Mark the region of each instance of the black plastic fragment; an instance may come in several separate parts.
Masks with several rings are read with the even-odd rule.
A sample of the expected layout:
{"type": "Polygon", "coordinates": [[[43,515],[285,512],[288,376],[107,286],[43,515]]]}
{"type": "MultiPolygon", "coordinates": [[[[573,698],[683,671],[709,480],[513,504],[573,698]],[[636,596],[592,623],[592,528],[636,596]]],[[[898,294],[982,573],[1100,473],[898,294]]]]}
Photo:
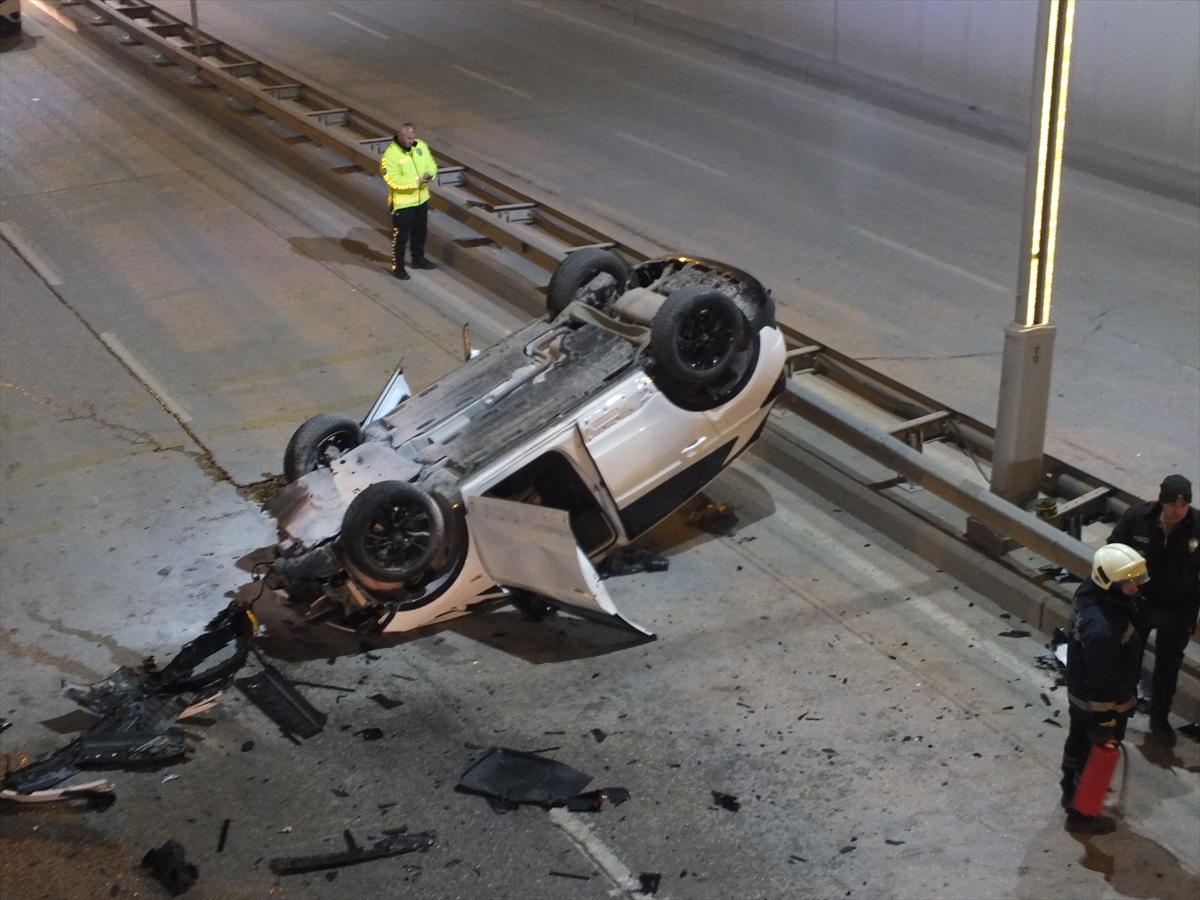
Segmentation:
{"type": "Polygon", "coordinates": [[[713,802],[718,806],[732,812],[737,812],[740,808],[740,804],[736,796],[716,791],[712,791],[713,802]]]}
{"type": "Polygon", "coordinates": [[[530,803],[549,807],[565,803],[591,781],[591,777],[562,763],[532,754],[505,748],[493,747],[461,776],[457,790],[478,794],[501,801],[503,805],[530,803]]]}
{"type": "Polygon", "coordinates": [[[590,876],[564,872],[554,870],[550,870],[548,874],[551,876],[577,880],[590,880],[590,876]]]}
{"type": "Polygon", "coordinates": [[[1200,740],[1200,720],[1184,725],[1177,729],[1178,733],[1196,740],[1200,740]]]}
{"type": "Polygon", "coordinates": [[[1061,728],[1062,727],[1061,723],[1051,718],[1043,719],[1044,723],[1049,724],[1055,727],[1061,728]]]}
{"type": "Polygon", "coordinates": [[[374,741],[384,738],[384,732],[379,727],[369,727],[352,733],[356,736],[361,736],[364,741],[374,741]]]}
{"type": "Polygon", "coordinates": [[[597,728],[591,729],[591,733],[597,743],[602,743],[607,738],[608,734],[601,729],[597,728]]]}
{"type": "Polygon", "coordinates": [[[1003,632],[1000,632],[998,636],[1013,638],[1021,638],[1030,636],[1031,632],[1026,630],[1011,629],[1003,632]]]}
{"type": "Polygon", "coordinates": [[[6,718],[0,717],[0,733],[5,731],[12,726],[12,722],[6,718]]]}
{"type": "Polygon", "coordinates": [[[652,873],[644,872],[639,875],[640,889],[643,894],[655,894],[659,887],[661,880],[661,873],[652,873]]]}
{"type": "Polygon", "coordinates": [[[313,707],[280,672],[260,657],[262,671],[252,676],[236,679],[235,684],[248,698],[286,733],[308,739],[323,731],[327,716],[313,707]]]}
{"type": "Polygon", "coordinates": [[[622,787],[609,787],[601,789],[601,793],[615,806],[618,806],[630,799],[630,792],[626,789],[622,787]]]}
{"type": "Polygon", "coordinates": [[[403,705],[403,701],[391,698],[381,693],[375,693],[367,698],[373,701],[386,710],[391,710],[403,705]]]}
{"type": "Polygon", "coordinates": [[[885,843],[889,845],[896,846],[902,845],[906,842],[902,840],[889,839],[885,839],[885,843]]]}
{"type": "MultiPolygon", "coordinates": [[[[367,847],[361,847],[356,844],[343,851],[297,857],[272,858],[269,863],[270,870],[277,875],[288,875],[352,865],[367,861],[395,856],[417,851],[424,852],[435,843],[436,837],[432,831],[409,835],[388,835],[367,847]]],[[[351,835],[347,840],[348,845],[354,842],[351,835]]]]}
{"type": "Polygon", "coordinates": [[[593,812],[598,811],[603,807],[604,796],[602,791],[597,790],[576,795],[567,799],[565,808],[570,812],[593,812]]]}
{"type": "Polygon", "coordinates": [[[669,568],[669,559],[644,548],[626,548],[615,552],[607,557],[598,564],[597,571],[602,579],[644,572],[653,573],[665,571],[669,568]]]}
{"type": "Polygon", "coordinates": [[[157,733],[136,732],[132,733],[85,733],[74,742],[76,763],[81,766],[125,765],[161,761],[183,755],[186,749],[186,736],[180,728],[170,728],[163,732],[157,733]]]}
{"type": "Polygon", "coordinates": [[[223,820],[220,830],[216,851],[219,853],[223,852],[226,844],[231,820],[227,818],[223,820]]]}
{"type": "Polygon", "coordinates": [[[197,881],[199,873],[198,867],[186,861],[184,848],[175,840],[169,840],[161,846],[148,851],[141,861],[141,866],[151,868],[153,876],[164,885],[173,897],[185,892],[197,881]]]}

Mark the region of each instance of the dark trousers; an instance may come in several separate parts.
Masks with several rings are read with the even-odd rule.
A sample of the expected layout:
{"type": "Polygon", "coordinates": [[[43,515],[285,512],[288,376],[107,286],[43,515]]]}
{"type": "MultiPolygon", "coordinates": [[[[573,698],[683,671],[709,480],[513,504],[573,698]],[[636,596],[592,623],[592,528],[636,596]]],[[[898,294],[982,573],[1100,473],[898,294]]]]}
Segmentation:
{"type": "Polygon", "coordinates": [[[424,248],[427,232],[428,202],[392,211],[393,237],[393,269],[404,269],[404,256],[406,244],[411,246],[411,259],[414,264],[424,260],[424,248]]]}
{"type": "MultiPolygon", "coordinates": [[[[1064,747],[1061,766],[1063,775],[1060,783],[1064,794],[1072,796],[1077,788],[1093,744],[1089,735],[1090,728],[1097,720],[1096,714],[1079,708],[1072,704],[1068,706],[1069,716],[1069,729],[1064,747]]],[[[1116,721],[1113,736],[1118,742],[1124,740],[1127,718],[1125,714],[1115,715],[1116,721]]]]}
{"type": "Polygon", "coordinates": [[[1151,684],[1150,714],[1152,719],[1167,719],[1176,689],[1178,675],[1189,639],[1194,618],[1185,613],[1153,607],[1145,603],[1138,611],[1137,624],[1143,648],[1151,631],[1156,631],[1155,662],[1151,684]]]}

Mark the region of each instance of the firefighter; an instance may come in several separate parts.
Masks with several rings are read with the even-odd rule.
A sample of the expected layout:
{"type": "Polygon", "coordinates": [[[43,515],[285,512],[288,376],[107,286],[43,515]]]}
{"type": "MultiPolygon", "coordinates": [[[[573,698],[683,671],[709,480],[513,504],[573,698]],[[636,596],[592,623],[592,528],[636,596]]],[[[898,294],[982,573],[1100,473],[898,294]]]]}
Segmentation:
{"type": "Polygon", "coordinates": [[[1140,585],[1148,580],[1146,560],[1128,545],[1113,543],[1101,547],[1094,555],[1091,579],[1081,584],[1074,596],[1067,657],[1067,679],[1069,706],[1069,729],[1062,757],[1062,805],[1067,811],[1066,829],[1070,831],[1093,834],[1111,833],[1116,823],[1107,816],[1086,816],[1070,806],[1092,746],[1123,740],[1126,721],[1136,705],[1136,689],[1140,671],[1141,641],[1132,619],[1140,585]]]}
{"type": "Polygon", "coordinates": [[[1150,732],[1168,745],[1174,744],[1177,735],[1168,720],[1179,672],[1190,635],[1195,631],[1200,610],[1200,515],[1191,507],[1192,489],[1190,480],[1175,473],[1161,483],[1158,500],[1131,506],[1120,519],[1108,540],[1130,545],[1145,557],[1150,579],[1134,620],[1144,647],[1151,630],[1156,630],[1155,660],[1150,695],[1150,732]]]}
{"type": "Polygon", "coordinates": [[[427,229],[428,203],[430,196],[429,185],[437,175],[437,167],[428,145],[415,136],[415,126],[411,123],[404,123],[381,157],[380,173],[389,188],[389,206],[393,227],[393,243],[392,276],[401,280],[410,280],[404,265],[405,246],[411,244],[412,267],[418,269],[437,269],[436,264],[425,258],[424,251],[427,229]]]}

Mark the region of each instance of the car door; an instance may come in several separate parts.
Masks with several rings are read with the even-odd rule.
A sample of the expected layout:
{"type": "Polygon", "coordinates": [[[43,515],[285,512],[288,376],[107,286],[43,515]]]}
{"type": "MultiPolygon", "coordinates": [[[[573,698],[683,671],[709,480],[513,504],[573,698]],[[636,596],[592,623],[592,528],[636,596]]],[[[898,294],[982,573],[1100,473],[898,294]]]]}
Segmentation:
{"type": "Polygon", "coordinates": [[[467,510],[466,521],[475,550],[489,575],[497,584],[528,590],[585,617],[604,621],[652,638],[653,633],[624,616],[617,610],[594,568],[571,531],[568,513],[564,510],[492,497],[467,495],[464,499],[467,510]]]}

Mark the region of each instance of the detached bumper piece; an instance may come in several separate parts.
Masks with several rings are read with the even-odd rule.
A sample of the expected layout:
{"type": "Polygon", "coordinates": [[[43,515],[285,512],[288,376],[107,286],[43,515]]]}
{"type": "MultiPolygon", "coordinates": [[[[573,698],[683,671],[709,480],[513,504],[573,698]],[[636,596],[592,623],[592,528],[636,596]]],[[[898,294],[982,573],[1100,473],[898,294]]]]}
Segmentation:
{"type": "Polygon", "coordinates": [[[248,610],[234,602],[212,620],[199,637],[184,645],[174,659],[161,670],[149,659],[140,672],[123,666],[105,680],[89,686],[70,686],[63,693],[100,719],[91,729],[48,757],[7,775],[3,788],[23,795],[45,790],[89,767],[113,767],[151,764],[182,756],[186,750],[185,735],[180,729],[169,727],[174,720],[206,708],[246,661],[257,625],[248,610]]]}
{"type": "Polygon", "coordinates": [[[415,852],[425,852],[436,842],[435,832],[426,832],[410,835],[389,835],[367,847],[358,846],[348,829],[343,835],[347,844],[347,850],[309,856],[274,858],[269,861],[270,870],[277,875],[296,874],[357,864],[363,862],[415,852]]]}
{"type": "Polygon", "coordinates": [[[497,812],[503,812],[522,804],[532,804],[547,807],[562,805],[575,796],[592,780],[590,776],[562,763],[530,753],[503,748],[493,747],[461,776],[457,787],[459,791],[481,795],[487,798],[497,812]]]}

